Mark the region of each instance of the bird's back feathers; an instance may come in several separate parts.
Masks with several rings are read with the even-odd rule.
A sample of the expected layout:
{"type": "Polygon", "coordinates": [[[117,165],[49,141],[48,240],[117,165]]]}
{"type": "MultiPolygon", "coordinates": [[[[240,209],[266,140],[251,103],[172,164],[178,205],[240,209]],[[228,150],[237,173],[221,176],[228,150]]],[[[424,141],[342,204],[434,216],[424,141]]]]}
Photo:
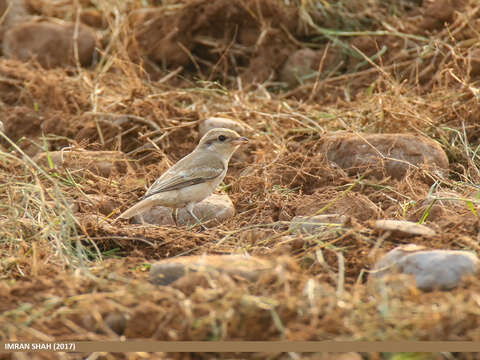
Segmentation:
{"type": "Polygon", "coordinates": [[[165,172],[165,173],[152,184],[145,194],[143,198],[147,198],[155,194],[167,191],[176,190],[189,186],[202,183],[214,179],[222,174],[226,168],[226,166],[220,158],[214,157],[210,154],[199,154],[194,151],[182,159],[165,172]]]}

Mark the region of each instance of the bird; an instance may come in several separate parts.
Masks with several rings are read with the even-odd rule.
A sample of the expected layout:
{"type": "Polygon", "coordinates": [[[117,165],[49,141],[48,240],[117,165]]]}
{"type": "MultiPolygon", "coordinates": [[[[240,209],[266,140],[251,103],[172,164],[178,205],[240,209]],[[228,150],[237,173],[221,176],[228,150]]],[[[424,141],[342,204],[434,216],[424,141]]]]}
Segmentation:
{"type": "Polygon", "coordinates": [[[201,225],[201,222],[193,211],[194,205],[211,195],[216,188],[222,181],[227,173],[229,161],[235,151],[243,144],[248,142],[247,138],[239,135],[236,131],[225,128],[215,128],[208,131],[200,140],[195,149],[172,166],[155,181],[148,189],[140,201],[119,215],[116,219],[128,219],[134,216],[141,214],[154,206],[163,206],[173,208],[175,216],[175,223],[177,223],[177,213],[179,208],[186,208],[189,214],[201,225]]]}

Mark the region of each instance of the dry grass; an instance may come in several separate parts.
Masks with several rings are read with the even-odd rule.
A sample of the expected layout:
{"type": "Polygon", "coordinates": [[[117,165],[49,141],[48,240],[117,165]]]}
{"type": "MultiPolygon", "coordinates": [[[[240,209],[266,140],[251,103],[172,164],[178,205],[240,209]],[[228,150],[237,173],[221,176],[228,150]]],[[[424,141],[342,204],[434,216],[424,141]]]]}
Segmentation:
{"type": "MultiPolygon", "coordinates": [[[[294,12],[295,26],[284,28],[266,16],[259,20],[259,33],[266,29],[266,42],[248,48],[230,38],[202,37],[203,45],[188,50],[192,65],[170,69],[128,56],[133,31],[126,14],[142,2],[93,1],[89,7],[100,10],[106,20],[103,52],[93,68],[43,70],[35,65],[4,59],[0,61],[0,109],[8,138],[2,134],[0,151],[0,265],[2,281],[0,339],[95,340],[120,338],[104,322],[109,313],[122,313],[127,319],[126,338],[151,337],[164,340],[479,340],[477,312],[480,283],[475,278],[452,292],[419,293],[413,287],[370,289],[365,283],[375,256],[402,243],[413,242],[431,247],[478,251],[480,198],[479,58],[470,57],[479,39],[479,6],[474,0],[466,1],[451,15],[450,24],[426,29],[422,8],[410,1],[369,1],[351,7],[350,2],[283,2],[270,0],[263,10],[273,14],[294,12]],[[116,224],[111,217],[133,202],[160,173],[192,149],[198,140],[197,123],[209,116],[225,116],[242,122],[251,140],[244,153],[233,159],[222,190],[231,196],[238,216],[210,230],[116,224]],[[400,180],[370,178],[367,173],[353,177],[327,162],[319,147],[325,133],[338,130],[373,133],[407,132],[424,135],[439,142],[451,161],[448,178],[417,171],[400,180]],[[218,254],[242,253],[273,258],[279,265],[254,284],[228,278],[192,280],[177,286],[156,287],[145,281],[149,263],[157,259],[201,253],[218,254]],[[343,63],[336,71],[318,73],[315,80],[288,90],[268,75],[259,81],[269,62],[267,46],[277,36],[278,46],[293,47],[301,45],[340,50],[343,63]],[[87,150],[117,150],[128,154],[136,173],[120,172],[106,178],[90,172],[38,165],[33,159],[37,152],[59,150],[67,146],[87,150]],[[440,234],[434,239],[391,237],[380,241],[369,220],[382,218],[411,219],[427,224],[440,234]],[[329,227],[314,235],[289,237],[288,224],[294,215],[345,212],[350,218],[346,225],[329,227]],[[455,191],[456,195],[442,195],[424,201],[428,194],[455,191]],[[249,84],[247,74],[260,76],[249,84]]],[[[214,3],[229,8],[224,1],[169,2],[159,5],[182,14],[205,4],[215,20],[214,3]]],[[[46,16],[76,19],[75,6],[66,2],[58,8],[39,3],[46,16]]],[[[251,6],[252,1],[235,1],[234,9],[251,6]]],[[[205,33],[206,24],[196,24],[199,36],[205,33]]]]}

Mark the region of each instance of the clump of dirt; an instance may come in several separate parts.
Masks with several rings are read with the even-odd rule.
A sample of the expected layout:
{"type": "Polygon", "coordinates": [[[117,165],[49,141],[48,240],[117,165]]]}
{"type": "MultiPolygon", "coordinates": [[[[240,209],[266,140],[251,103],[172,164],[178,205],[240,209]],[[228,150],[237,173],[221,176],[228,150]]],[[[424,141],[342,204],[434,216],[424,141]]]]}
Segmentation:
{"type": "MultiPolygon", "coordinates": [[[[65,118],[63,113],[58,111],[53,111],[49,113],[45,113],[37,112],[25,106],[17,106],[5,115],[4,126],[4,132],[13,142],[19,142],[19,146],[29,155],[34,155],[41,151],[45,150],[44,136],[50,134],[54,134],[58,136],[71,137],[75,134],[75,129],[69,121],[65,118]]],[[[47,149],[53,150],[62,148],[68,146],[69,142],[64,138],[58,138],[48,142],[47,149]]],[[[3,139],[4,146],[9,146],[3,139]]]]}
{"type": "Polygon", "coordinates": [[[298,204],[296,208],[295,215],[304,215],[309,216],[323,210],[322,213],[329,214],[336,214],[354,217],[361,221],[364,221],[376,219],[380,217],[382,212],[380,208],[366,196],[355,192],[345,194],[343,197],[336,192],[328,189],[322,188],[311,195],[305,196],[298,200],[298,204]]]}
{"type": "Polygon", "coordinates": [[[94,57],[95,47],[98,46],[96,35],[90,28],[84,25],[77,26],[73,23],[61,24],[46,22],[23,22],[10,28],[3,36],[3,55],[8,58],[25,61],[34,60],[46,68],[52,68],[69,65],[74,66],[78,60],[79,65],[86,66],[91,64],[94,57]]]}
{"type": "Polygon", "coordinates": [[[195,0],[173,11],[166,11],[162,8],[142,9],[131,14],[131,21],[134,32],[134,41],[131,42],[130,53],[134,56],[144,55],[160,66],[174,68],[179,66],[193,68],[205,79],[214,80],[219,78],[225,80],[229,76],[241,75],[246,82],[258,81],[262,82],[268,79],[274,71],[278,70],[294,47],[287,34],[295,31],[297,19],[294,9],[276,1],[266,1],[238,0],[232,1],[222,0],[213,2],[204,0],[195,0]]]}

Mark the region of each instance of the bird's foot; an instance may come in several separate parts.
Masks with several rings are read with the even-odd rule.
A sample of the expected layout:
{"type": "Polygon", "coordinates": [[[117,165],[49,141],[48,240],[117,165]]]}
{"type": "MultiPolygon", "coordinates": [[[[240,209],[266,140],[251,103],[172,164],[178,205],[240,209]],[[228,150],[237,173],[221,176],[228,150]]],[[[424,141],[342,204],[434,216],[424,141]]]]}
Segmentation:
{"type": "Polygon", "coordinates": [[[203,223],[193,212],[193,208],[187,208],[187,210],[192,217],[197,221],[197,224],[194,225],[200,225],[203,229],[204,230],[208,230],[208,229],[203,223]]]}

